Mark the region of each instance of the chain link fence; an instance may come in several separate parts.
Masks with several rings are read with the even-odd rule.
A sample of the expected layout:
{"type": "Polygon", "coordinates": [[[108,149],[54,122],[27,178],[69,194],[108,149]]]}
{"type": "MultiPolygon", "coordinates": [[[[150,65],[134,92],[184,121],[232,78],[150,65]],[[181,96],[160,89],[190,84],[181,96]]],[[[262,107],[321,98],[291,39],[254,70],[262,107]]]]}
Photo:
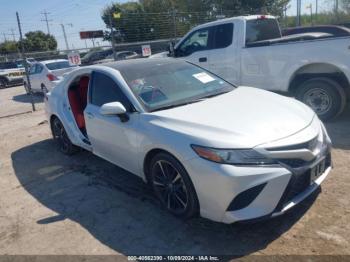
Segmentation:
{"type": "MultiPolygon", "coordinates": [[[[195,26],[220,19],[242,15],[268,13],[264,10],[272,10],[267,7],[256,10],[251,9],[247,10],[242,9],[232,10],[218,10],[207,12],[178,12],[172,9],[168,12],[158,13],[129,13],[123,14],[119,19],[113,19],[114,37],[116,44],[115,51],[133,51],[141,55],[142,53],[141,46],[147,44],[151,46],[152,53],[157,53],[166,50],[170,41],[177,41],[195,26]]],[[[345,13],[338,13],[330,12],[326,13],[314,14],[313,16],[305,15],[301,16],[302,25],[333,24],[349,25],[350,16],[345,13]]],[[[74,51],[79,52],[82,58],[87,53],[93,49],[90,48],[81,48],[72,50],[39,52],[26,53],[26,57],[34,58],[39,61],[43,60],[63,58],[67,58],[67,51],[74,51]]],[[[286,16],[283,10],[274,10],[271,14],[276,16],[279,21],[282,28],[291,27],[296,26],[296,16],[286,16]]],[[[13,61],[20,58],[19,52],[8,54],[0,54],[0,61],[13,61]]],[[[107,49],[112,47],[106,41],[107,45],[95,48],[96,49],[107,49]]],[[[106,40],[111,40],[110,32],[106,30],[106,40]]]]}

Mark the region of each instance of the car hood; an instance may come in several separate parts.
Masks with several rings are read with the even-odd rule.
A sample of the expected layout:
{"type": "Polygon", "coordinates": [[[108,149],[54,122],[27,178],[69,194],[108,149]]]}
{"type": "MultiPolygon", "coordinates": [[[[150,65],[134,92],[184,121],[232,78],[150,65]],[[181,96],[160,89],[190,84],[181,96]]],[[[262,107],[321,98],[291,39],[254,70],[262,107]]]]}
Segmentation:
{"type": "Polygon", "coordinates": [[[251,148],[266,143],[288,137],[300,131],[310,125],[315,115],[312,110],[300,102],[292,98],[286,97],[270,92],[250,87],[240,87],[230,92],[195,103],[160,111],[149,113],[150,121],[153,125],[190,136],[194,143],[198,142],[202,145],[223,148],[251,148]]]}

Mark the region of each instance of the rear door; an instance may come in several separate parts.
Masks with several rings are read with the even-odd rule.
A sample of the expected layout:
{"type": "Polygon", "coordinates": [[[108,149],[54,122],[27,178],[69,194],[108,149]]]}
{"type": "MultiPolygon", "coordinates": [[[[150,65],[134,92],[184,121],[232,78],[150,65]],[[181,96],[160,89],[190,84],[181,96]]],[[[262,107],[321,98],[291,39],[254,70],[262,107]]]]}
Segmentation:
{"type": "Polygon", "coordinates": [[[228,23],[217,25],[212,29],[213,33],[212,41],[212,45],[209,52],[210,52],[209,70],[230,82],[234,84],[239,84],[240,64],[240,57],[237,48],[235,48],[237,39],[234,35],[234,25],[231,21],[230,23],[228,23]]]}
{"type": "Polygon", "coordinates": [[[31,86],[32,90],[37,91],[41,91],[41,89],[42,77],[43,77],[41,73],[42,73],[43,69],[44,69],[42,65],[38,63],[35,63],[30,69],[30,78],[31,86]]]}
{"type": "Polygon", "coordinates": [[[293,45],[284,44],[268,46],[250,46],[249,44],[270,39],[277,39],[281,37],[280,29],[276,19],[261,17],[263,18],[247,20],[245,28],[245,43],[246,47],[241,50],[241,83],[244,85],[256,87],[269,90],[278,90],[285,85],[285,74],[292,65],[291,65],[293,53],[293,45]]]}
{"type": "Polygon", "coordinates": [[[84,112],[84,116],[86,123],[87,133],[93,149],[93,153],[117,165],[134,173],[138,173],[137,161],[135,161],[139,148],[137,145],[138,137],[136,132],[138,123],[138,114],[132,112],[133,107],[119,86],[116,80],[112,77],[103,72],[97,71],[93,71],[91,78],[91,82],[89,86],[89,95],[88,104],[84,112]],[[108,116],[100,114],[100,108],[103,104],[117,101],[123,104],[129,113],[129,120],[123,123],[118,116],[108,116]]]}

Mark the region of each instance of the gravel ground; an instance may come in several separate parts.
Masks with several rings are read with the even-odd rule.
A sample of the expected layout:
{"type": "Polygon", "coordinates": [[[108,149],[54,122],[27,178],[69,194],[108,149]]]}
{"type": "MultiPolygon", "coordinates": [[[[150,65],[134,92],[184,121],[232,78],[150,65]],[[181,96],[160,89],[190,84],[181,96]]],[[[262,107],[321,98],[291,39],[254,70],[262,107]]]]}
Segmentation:
{"type": "Polygon", "coordinates": [[[228,225],[211,222],[201,218],[197,218],[184,222],[172,216],[162,209],[142,181],[129,173],[87,152],[82,152],[71,157],[65,156],[58,152],[51,138],[40,95],[35,95],[38,111],[32,113],[29,97],[25,94],[22,86],[0,90],[0,254],[18,254],[35,255],[52,254],[98,255],[119,254],[128,255],[143,254],[202,254],[235,256],[258,255],[322,255],[327,254],[350,255],[350,178],[349,174],[350,160],[350,110],[336,121],[326,124],[334,144],[333,159],[335,168],[323,184],[322,189],[286,215],[270,220],[253,224],[238,224],[228,225]]]}

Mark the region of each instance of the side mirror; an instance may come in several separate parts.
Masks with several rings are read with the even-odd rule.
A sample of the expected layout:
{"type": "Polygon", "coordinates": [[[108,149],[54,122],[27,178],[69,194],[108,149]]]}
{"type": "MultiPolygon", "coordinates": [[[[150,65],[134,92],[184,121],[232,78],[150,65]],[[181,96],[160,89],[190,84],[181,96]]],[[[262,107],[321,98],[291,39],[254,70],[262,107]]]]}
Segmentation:
{"type": "Polygon", "coordinates": [[[169,55],[167,56],[175,57],[175,53],[174,44],[173,42],[169,42],[169,44],[167,50],[169,53],[169,55]]]}
{"type": "Polygon", "coordinates": [[[112,103],[107,103],[102,105],[99,111],[101,115],[110,116],[115,115],[119,117],[123,123],[129,120],[129,118],[127,114],[125,113],[127,112],[124,106],[119,102],[110,102],[112,103]]]}

